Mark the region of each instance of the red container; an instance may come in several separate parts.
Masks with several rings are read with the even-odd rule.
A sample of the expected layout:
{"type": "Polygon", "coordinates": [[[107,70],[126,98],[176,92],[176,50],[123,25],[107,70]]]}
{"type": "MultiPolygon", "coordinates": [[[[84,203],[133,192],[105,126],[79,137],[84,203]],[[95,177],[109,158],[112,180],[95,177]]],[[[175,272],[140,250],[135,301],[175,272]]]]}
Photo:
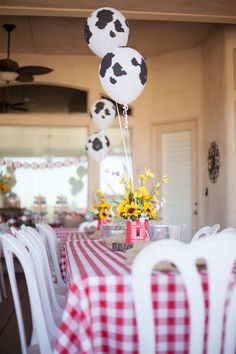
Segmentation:
{"type": "Polygon", "coordinates": [[[147,220],[141,221],[139,219],[134,221],[130,220],[127,220],[126,237],[126,243],[133,243],[133,242],[141,240],[142,241],[147,241],[149,240],[148,227],[148,222],[147,220]]]}
{"type": "Polygon", "coordinates": [[[105,219],[98,219],[98,225],[97,229],[100,230],[101,223],[102,224],[108,224],[109,222],[109,220],[105,219]]]}

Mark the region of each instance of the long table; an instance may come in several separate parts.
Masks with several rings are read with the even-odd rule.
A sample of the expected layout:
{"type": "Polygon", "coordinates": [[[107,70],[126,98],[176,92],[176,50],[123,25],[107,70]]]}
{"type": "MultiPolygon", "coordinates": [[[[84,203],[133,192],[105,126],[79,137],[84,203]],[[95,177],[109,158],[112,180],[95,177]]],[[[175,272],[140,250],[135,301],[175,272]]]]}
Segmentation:
{"type": "Polygon", "coordinates": [[[76,228],[56,227],[58,228],[53,228],[56,234],[60,247],[60,269],[62,277],[66,283],[67,279],[67,259],[65,246],[67,242],[75,240],[87,240],[88,238],[87,234],[85,233],[80,233],[77,228],[76,228]]]}
{"type": "MultiPolygon", "coordinates": [[[[55,348],[55,353],[138,353],[138,341],[131,285],[131,267],[125,263],[125,257],[123,253],[115,252],[112,248],[100,241],[83,240],[67,242],[66,248],[68,279],[70,288],[58,339],[55,348]]],[[[188,353],[189,331],[189,314],[185,291],[180,273],[175,272],[156,272],[152,277],[153,304],[155,311],[157,353],[188,353]]],[[[206,307],[208,298],[207,277],[206,272],[202,271],[202,282],[205,292],[206,307]]]]}
{"type": "Polygon", "coordinates": [[[53,230],[55,231],[57,238],[60,243],[61,247],[63,247],[67,241],[71,241],[79,237],[79,234],[78,227],[76,228],[56,227],[54,227],[53,230]]]}

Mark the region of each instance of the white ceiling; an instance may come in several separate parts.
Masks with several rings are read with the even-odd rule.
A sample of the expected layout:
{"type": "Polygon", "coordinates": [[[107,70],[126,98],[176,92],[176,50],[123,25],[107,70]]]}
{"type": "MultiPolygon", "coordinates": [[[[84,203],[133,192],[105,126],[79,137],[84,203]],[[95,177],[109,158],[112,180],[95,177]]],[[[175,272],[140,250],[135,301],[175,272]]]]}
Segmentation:
{"type": "Polygon", "coordinates": [[[151,1],[135,0],[114,0],[108,1],[102,0],[98,1],[90,0],[79,1],[75,0],[43,0],[39,2],[32,0],[8,0],[4,1],[0,0],[0,52],[6,52],[6,33],[1,26],[6,23],[12,23],[16,25],[16,29],[12,35],[11,53],[26,53],[76,55],[94,55],[88,47],[84,39],[84,25],[87,17],[95,9],[106,6],[115,8],[123,13],[129,21],[130,33],[128,45],[135,48],[144,56],[153,56],[175,50],[180,50],[199,45],[213,28],[225,24],[229,25],[236,24],[236,0],[155,0],[151,1]]]}

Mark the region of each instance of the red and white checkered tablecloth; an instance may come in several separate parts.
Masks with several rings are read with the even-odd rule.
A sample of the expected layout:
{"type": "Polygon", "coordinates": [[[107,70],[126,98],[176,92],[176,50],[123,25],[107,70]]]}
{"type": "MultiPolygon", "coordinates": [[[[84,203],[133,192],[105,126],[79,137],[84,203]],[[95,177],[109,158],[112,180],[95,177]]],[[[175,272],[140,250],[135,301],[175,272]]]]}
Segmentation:
{"type": "MultiPolygon", "coordinates": [[[[58,339],[55,348],[55,353],[118,353],[138,353],[138,341],[131,285],[131,267],[125,264],[124,254],[115,252],[101,241],[84,241],[68,242],[66,250],[68,259],[68,273],[70,281],[70,288],[58,339]]],[[[174,272],[156,272],[152,277],[153,305],[155,310],[156,346],[156,353],[188,353],[189,333],[189,314],[185,291],[180,273],[174,272]]],[[[204,290],[206,307],[208,307],[208,297],[207,272],[201,271],[202,283],[204,290]]],[[[235,273],[233,281],[236,281],[235,273]]]]}
{"type": "Polygon", "coordinates": [[[80,240],[87,240],[88,238],[86,234],[84,233],[79,233],[78,228],[71,228],[60,227],[56,228],[53,228],[55,232],[60,245],[60,269],[63,280],[66,282],[67,277],[66,256],[65,249],[65,245],[67,241],[80,240]]]}
{"type": "Polygon", "coordinates": [[[61,246],[62,246],[68,241],[70,241],[77,238],[79,234],[78,228],[74,228],[58,227],[54,227],[53,229],[55,232],[59,241],[61,246]]]}

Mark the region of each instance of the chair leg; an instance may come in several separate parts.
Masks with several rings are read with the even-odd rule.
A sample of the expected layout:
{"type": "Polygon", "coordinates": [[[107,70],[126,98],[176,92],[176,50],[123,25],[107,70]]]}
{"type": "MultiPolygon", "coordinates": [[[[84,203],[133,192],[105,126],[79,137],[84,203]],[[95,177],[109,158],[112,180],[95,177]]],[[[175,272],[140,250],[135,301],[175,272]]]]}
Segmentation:
{"type": "Polygon", "coordinates": [[[4,301],[3,300],[1,288],[0,286],[0,302],[4,301]]]}
{"type": "Polygon", "coordinates": [[[7,294],[5,284],[4,276],[2,267],[1,260],[0,261],[0,290],[3,295],[4,298],[7,298],[7,294]]]}

